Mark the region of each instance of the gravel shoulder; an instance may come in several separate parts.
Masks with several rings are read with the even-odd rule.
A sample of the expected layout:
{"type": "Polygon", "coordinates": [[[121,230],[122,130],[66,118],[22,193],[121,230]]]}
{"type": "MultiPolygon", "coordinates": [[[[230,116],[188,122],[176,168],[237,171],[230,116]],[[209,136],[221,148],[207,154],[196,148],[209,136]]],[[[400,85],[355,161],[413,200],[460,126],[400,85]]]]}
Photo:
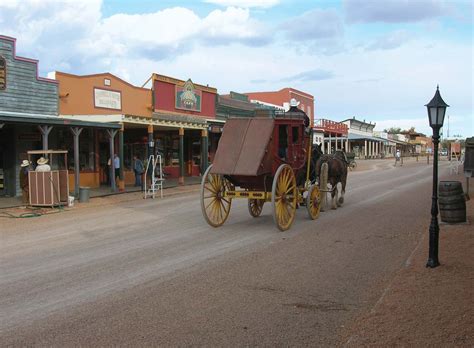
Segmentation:
{"type": "MultiPolygon", "coordinates": [[[[392,346],[439,346],[474,347],[474,260],[472,256],[474,249],[474,200],[470,199],[467,203],[467,214],[468,224],[449,225],[440,223],[440,247],[439,255],[441,266],[431,269],[425,267],[428,254],[428,236],[429,216],[426,220],[426,228],[416,248],[383,292],[380,298],[370,310],[355,320],[353,325],[343,331],[341,345],[350,347],[365,346],[383,346],[388,344],[392,346]]],[[[448,179],[461,181],[465,186],[465,179],[460,175],[448,179]]],[[[471,184],[470,196],[474,198],[474,191],[471,184]]]]}

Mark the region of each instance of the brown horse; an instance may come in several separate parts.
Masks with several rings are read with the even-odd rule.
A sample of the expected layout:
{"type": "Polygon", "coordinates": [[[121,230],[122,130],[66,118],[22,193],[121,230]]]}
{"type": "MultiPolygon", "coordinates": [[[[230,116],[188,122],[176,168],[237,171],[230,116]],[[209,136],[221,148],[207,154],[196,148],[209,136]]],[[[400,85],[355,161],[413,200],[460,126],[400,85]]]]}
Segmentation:
{"type": "Polygon", "coordinates": [[[331,185],[332,189],[331,195],[332,199],[332,209],[336,209],[344,203],[344,199],[348,168],[348,163],[344,151],[337,151],[331,155],[322,153],[321,145],[314,147],[312,153],[311,173],[310,177],[315,179],[320,177],[322,163],[328,163],[328,181],[331,185]],[[337,184],[341,182],[341,194],[338,199],[338,191],[337,184]]]}

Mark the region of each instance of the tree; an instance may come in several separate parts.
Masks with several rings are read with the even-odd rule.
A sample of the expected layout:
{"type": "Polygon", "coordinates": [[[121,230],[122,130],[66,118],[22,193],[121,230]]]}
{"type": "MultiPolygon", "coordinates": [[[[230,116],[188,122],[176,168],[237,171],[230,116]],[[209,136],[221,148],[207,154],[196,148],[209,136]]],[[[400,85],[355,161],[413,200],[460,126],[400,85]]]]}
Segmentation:
{"type": "Polygon", "coordinates": [[[400,134],[401,132],[401,128],[399,127],[391,127],[387,129],[384,129],[384,132],[391,134],[400,134]]]}

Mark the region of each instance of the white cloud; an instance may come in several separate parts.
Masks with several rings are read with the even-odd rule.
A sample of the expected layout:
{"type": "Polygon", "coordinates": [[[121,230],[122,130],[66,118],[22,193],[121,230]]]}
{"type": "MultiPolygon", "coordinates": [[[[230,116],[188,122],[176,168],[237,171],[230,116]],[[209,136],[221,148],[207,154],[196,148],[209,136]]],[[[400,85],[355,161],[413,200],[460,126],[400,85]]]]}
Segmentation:
{"type": "Polygon", "coordinates": [[[177,7],[155,12],[134,15],[119,14],[104,18],[101,11],[101,1],[78,3],[74,1],[58,3],[54,0],[26,0],[6,3],[0,0],[0,33],[18,38],[17,45],[19,55],[40,59],[41,71],[59,70],[80,74],[109,71],[140,86],[154,72],[183,79],[192,78],[194,82],[215,87],[223,94],[231,90],[244,92],[260,90],[275,90],[289,86],[314,94],[316,116],[340,120],[354,115],[379,124],[383,120],[406,122],[402,126],[414,126],[422,132],[430,131],[422,126],[426,111],[424,106],[431,98],[438,82],[443,97],[451,107],[448,111],[452,117],[451,133],[474,134],[473,117],[472,48],[469,40],[451,40],[441,35],[438,40],[424,39],[419,31],[413,38],[403,37],[403,32],[395,35],[393,39],[382,37],[351,50],[342,50],[337,47],[353,47],[351,27],[344,28],[339,12],[322,10],[310,12],[318,17],[303,14],[283,24],[268,22],[284,32],[269,33],[271,28],[253,18],[252,11],[247,8],[235,8],[217,9],[203,16],[189,9],[177,7]],[[298,31],[284,25],[303,19],[299,38],[298,31]],[[377,45],[392,49],[366,50],[367,45],[377,45]],[[333,54],[329,56],[321,54],[331,50],[333,54]],[[294,40],[287,42],[294,35],[294,40]]]}
{"type": "Polygon", "coordinates": [[[344,0],[344,7],[347,21],[352,23],[369,22],[383,22],[390,23],[415,22],[438,17],[446,14],[447,10],[443,1],[437,0],[389,0],[379,1],[357,0],[344,0]]]}
{"type": "Polygon", "coordinates": [[[373,42],[367,46],[366,50],[375,50],[380,49],[384,50],[397,48],[408,41],[414,38],[414,34],[411,33],[405,30],[397,30],[379,37],[373,42]]]}
{"type": "Polygon", "coordinates": [[[205,2],[214,4],[222,6],[229,7],[254,8],[268,8],[272,7],[276,5],[281,1],[278,0],[205,0],[205,2]]]}

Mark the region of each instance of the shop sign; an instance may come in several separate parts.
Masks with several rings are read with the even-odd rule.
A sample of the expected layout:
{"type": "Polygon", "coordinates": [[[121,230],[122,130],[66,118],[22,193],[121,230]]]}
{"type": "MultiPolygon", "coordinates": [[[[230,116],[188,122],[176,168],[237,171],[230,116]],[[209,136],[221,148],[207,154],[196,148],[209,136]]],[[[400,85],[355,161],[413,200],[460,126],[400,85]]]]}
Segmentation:
{"type": "Polygon", "coordinates": [[[0,90],[5,90],[6,88],[6,59],[0,56],[0,90]]]}
{"type": "Polygon", "coordinates": [[[110,109],[121,110],[121,92],[96,88],[94,88],[94,106],[97,108],[105,108],[110,109]]]}
{"type": "Polygon", "coordinates": [[[194,84],[192,82],[190,78],[185,82],[184,86],[180,86],[176,85],[175,101],[175,105],[176,109],[181,109],[200,112],[201,110],[202,92],[194,88],[194,84]]]}
{"type": "Polygon", "coordinates": [[[223,127],[216,125],[210,125],[209,128],[209,132],[214,133],[222,133],[223,127]]]}

